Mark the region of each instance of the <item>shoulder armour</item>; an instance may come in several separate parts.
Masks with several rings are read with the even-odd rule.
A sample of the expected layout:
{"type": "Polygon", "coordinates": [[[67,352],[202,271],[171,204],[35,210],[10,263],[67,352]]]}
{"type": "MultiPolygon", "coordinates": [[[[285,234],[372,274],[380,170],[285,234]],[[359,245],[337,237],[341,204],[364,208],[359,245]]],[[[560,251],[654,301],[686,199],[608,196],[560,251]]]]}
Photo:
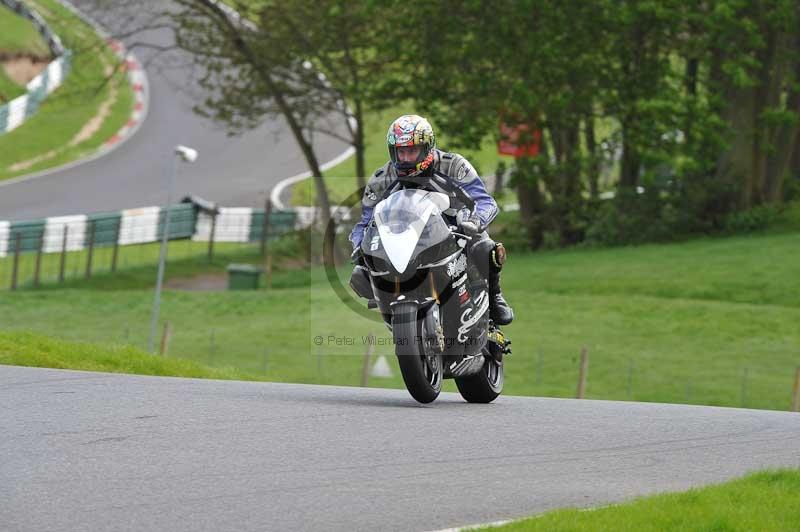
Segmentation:
{"type": "Polygon", "coordinates": [[[477,173],[467,159],[457,153],[442,153],[441,158],[441,171],[455,180],[461,182],[467,183],[478,177],[477,173]]]}
{"type": "Polygon", "coordinates": [[[385,165],[376,171],[370,179],[365,188],[362,200],[362,204],[367,207],[374,207],[378,202],[389,183],[390,179],[390,174],[387,170],[387,166],[385,165]]]}

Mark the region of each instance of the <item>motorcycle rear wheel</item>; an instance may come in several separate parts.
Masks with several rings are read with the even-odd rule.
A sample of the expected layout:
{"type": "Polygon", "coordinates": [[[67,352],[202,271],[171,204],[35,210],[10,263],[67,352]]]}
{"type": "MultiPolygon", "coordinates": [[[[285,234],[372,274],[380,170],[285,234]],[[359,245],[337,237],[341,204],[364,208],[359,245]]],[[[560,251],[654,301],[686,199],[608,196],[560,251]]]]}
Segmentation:
{"type": "Polygon", "coordinates": [[[458,377],[454,379],[458,389],[462,396],[467,402],[474,403],[490,403],[499,396],[502,391],[504,382],[504,371],[502,361],[498,362],[492,355],[484,352],[485,361],[482,369],[477,373],[473,375],[462,377],[458,377]]]}
{"type": "Polygon", "coordinates": [[[441,391],[444,370],[442,356],[433,352],[432,347],[427,347],[423,339],[427,337],[425,333],[423,319],[417,315],[417,305],[413,303],[404,303],[396,306],[393,311],[392,328],[395,344],[395,349],[402,376],[407,389],[413,398],[419,402],[425,404],[432,402],[437,398],[441,391]]]}

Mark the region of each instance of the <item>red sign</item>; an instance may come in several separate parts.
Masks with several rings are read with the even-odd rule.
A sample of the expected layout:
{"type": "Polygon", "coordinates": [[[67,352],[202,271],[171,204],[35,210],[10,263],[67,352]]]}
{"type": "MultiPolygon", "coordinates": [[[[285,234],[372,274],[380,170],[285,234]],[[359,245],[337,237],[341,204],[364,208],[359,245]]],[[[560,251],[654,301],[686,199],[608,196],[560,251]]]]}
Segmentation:
{"type": "Polygon", "coordinates": [[[534,157],[538,155],[539,151],[541,136],[541,131],[532,127],[527,124],[510,125],[504,122],[500,122],[500,139],[498,143],[498,153],[502,155],[511,155],[517,158],[525,156],[534,157]]]}

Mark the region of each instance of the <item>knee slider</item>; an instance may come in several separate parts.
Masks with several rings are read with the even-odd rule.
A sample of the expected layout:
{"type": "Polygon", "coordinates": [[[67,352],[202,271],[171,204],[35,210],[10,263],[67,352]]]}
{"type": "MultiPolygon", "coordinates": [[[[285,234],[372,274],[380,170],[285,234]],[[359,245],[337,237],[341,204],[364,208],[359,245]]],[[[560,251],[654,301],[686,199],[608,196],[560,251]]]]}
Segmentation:
{"type": "Polygon", "coordinates": [[[483,276],[487,276],[493,260],[492,258],[495,246],[494,242],[489,238],[484,238],[476,242],[473,242],[471,246],[471,258],[483,276]]]}

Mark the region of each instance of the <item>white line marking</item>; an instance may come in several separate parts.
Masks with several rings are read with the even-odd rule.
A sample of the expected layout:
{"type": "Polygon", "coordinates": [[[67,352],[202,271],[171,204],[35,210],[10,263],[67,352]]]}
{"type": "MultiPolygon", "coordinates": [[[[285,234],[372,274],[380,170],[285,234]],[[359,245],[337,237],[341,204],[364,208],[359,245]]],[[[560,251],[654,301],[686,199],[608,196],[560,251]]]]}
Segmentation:
{"type": "MultiPolygon", "coordinates": [[[[311,176],[311,171],[306,171],[280,181],[273,189],[271,193],[270,200],[275,209],[282,210],[286,208],[280,199],[280,196],[286,187],[303,180],[311,176]]],[[[320,166],[320,170],[323,171],[339,164],[355,154],[355,148],[351,146],[335,158],[328,161],[320,166]]]]}

